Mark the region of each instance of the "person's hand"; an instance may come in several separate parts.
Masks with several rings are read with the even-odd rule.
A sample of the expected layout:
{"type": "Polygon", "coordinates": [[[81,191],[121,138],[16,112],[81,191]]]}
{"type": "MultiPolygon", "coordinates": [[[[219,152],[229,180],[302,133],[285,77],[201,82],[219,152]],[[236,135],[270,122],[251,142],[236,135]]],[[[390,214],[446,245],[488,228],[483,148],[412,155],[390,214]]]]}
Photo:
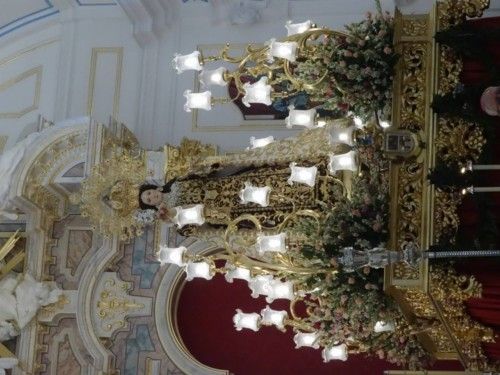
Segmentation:
{"type": "Polygon", "coordinates": [[[170,221],[171,219],[169,215],[169,211],[168,207],[164,204],[162,202],[158,208],[158,218],[164,221],[170,221]]]}

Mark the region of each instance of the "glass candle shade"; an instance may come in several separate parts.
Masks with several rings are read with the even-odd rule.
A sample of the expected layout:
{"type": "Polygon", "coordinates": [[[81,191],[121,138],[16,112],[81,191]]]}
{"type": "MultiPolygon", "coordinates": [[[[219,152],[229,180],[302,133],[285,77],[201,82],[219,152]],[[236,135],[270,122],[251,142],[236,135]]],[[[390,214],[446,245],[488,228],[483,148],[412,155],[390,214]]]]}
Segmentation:
{"type": "Polygon", "coordinates": [[[273,277],[270,275],[259,275],[250,279],[248,282],[249,287],[252,291],[251,295],[253,298],[257,298],[261,295],[268,295],[271,291],[271,284],[273,281],[273,277]]]}
{"type": "Polygon", "coordinates": [[[295,348],[297,349],[301,347],[310,347],[315,349],[319,349],[319,345],[318,341],[319,337],[319,333],[317,332],[309,333],[299,332],[294,335],[294,341],[296,345],[295,348]]]}
{"type": "Polygon", "coordinates": [[[357,116],[356,115],[353,119],[354,122],[356,127],[359,128],[363,128],[365,125],[364,121],[359,117],[357,116]]]}
{"type": "Polygon", "coordinates": [[[294,106],[289,106],[289,114],[285,121],[287,128],[291,128],[294,126],[303,126],[307,128],[313,128],[315,125],[316,113],[316,109],[300,110],[294,109],[294,106]]]}
{"type": "Polygon", "coordinates": [[[262,316],[261,324],[266,325],[274,325],[279,329],[284,330],[285,328],[284,320],[288,317],[288,313],[284,310],[280,311],[274,310],[267,306],[261,310],[261,318],[262,316]]]}
{"type": "Polygon", "coordinates": [[[298,45],[297,42],[278,42],[274,39],[271,39],[267,44],[269,48],[268,53],[268,62],[274,62],[274,57],[281,58],[294,62],[296,61],[298,45]]]}
{"type": "Polygon", "coordinates": [[[186,266],[186,280],[189,281],[193,280],[195,278],[202,278],[207,280],[211,280],[214,274],[209,263],[203,262],[188,262],[186,266]]]}
{"type": "Polygon", "coordinates": [[[245,280],[248,282],[251,278],[250,270],[242,267],[236,267],[233,265],[226,263],[225,267],[227,270],[225,274],[225,278],[227,282],[232,283],[234,279],[238,279],[245,280]]]}
{"type": "Polygon", "coordinates": [[[175,264],[178,266],[184,266],[185,264],[183,260],[184,253],[188,250],[184,246],[173,248],[168,247],[164,245],[161,245],[158,257],[161,264],[175,264]]]}
{"type": "Polygon", "coordinates": [[[257,240],[256,246],[257,250],[261,255],[267,252],[273,252],[286,253],[286,243],[287,233],[281,233],[276,235],[258,235],[257,240]]]}
{"type": "Polygon", "coordinates": [[[385,332],[392,332],[395,330],[395,326],[393,322],[389,322],[379,321],[375,324],[374,328],[374,332],[378,333],[385,332]]]}
{"type": "Polygon", "coordinates": [[[187,208],[175,207],[176,213],[175,217],[173,219],[174,224],[175,224],[181,228],[186,225],[202,225],[205,221],[203,213],[204,209],[204,205],[200,204],[187,208]]]}
{"type": "Polygon", "coordinates": [[[178,74],[188,70],[196,70],[198,71],[202,70],[201,58],[201,54],[198,50],[186,55],[175,54],[172,62],[174,67],[177,71],[178,74]]]}
{"type": "Polygon", "coordinates": [[[291,175],[287,181],[291,186],[295,182],[305,184],[311,187],[315,186],[317,172],[318,170],[316,166],[310,167],[302,167],[296,166],[295,162],[290,163],[291,175]]]}
{"type": "Polygon", "coordinates": [[[301,23],[293,23],[290,20],[286,23],[285,27],[287,30],[287,35],[289,36],[297,34],[300,34],[308,30],[312,27],[312,22],[309,20],[306,21],[301,23]]]}
{"type": "Polygon", "coordinates": [[[330,361],[333,360],[337,360],[346,361],[348,357],[348,349],[346,345],[345,344],[341,344],[341,345],[332,346],[327,348],[322,349],[322,354],[323,360],[325,363],[330,361]]]}
{"type": "Polygon", "coordinates": [[[240,309],[236,309],[236,313],[233,317],[233,322],[235,327],[237,331],[241,331],[243,329],[248,329],[252,330],[256,332],[260,329],[260,315],[256,313],[243,313],[240,309]]]}
{"type": "Polygon", "coordinates": [[[267,84],[267,77],[261,77],[260,80],[252,84],[247,82],[243,86],[245,93],[244,97],[242,99],[243,104],[247,107],[251,107],[251,103],[258,103],[268,105],[272,105],[271,94],[272,87],[267,84]]]}
{"type": "Polygon", "coordinates": [[[292,300],[295,298],[294,287],[293,283],[290,281],[281,282],[280,280],[274,280],[270,282],[271,288],[266,298],[266,302],[271,303],[277,299],[285,299],[292,300]]]}
{"type": "Polygon", "coordinates": [[[353,125],[348,127],[340,127],[332,128],[329,135],[330,137],[330,145],[345,144],[351,146],[355,144],[353,137],[353,133],[356,128],[353,125]]]}
{"type": "Polygon", "coordinates": [[[184,110],[187,112],[191,112],[192,109],[198,109],[211,110],[212,106],[211,96],[211,92],[207,91],[200,93],[194,93],[190,90],[186,90],[184,93],[184,97],[186,98],[186,102],[184,105],[184,110]]]}
{"type": "Polygon", "coordinates": [[[350,151],[343,154],[337,155],[331,154],[328,168],[329,168],[330,173],[334,174],[338,171],[344,170],[348,170],[356,172],[358,168],[357,163],[357,155],[355,151],[350,151]]]}
{"type": "Polygon", "coordinates": [[[273,136],[269,136],[264,138],[259,138],[251,137],[250,140],[250,149],[254,149],[264,147],[273,142],[274,142],[274,138],[273,136]]]}
{"type": "Polygon", "coordinates": [[[202,86],[205,87],[212,85],[225,86],[228,84],[224,79],[224,75],[227,71],[227,69],[223,67],[218,68],[213,70],[207,70],[203,69],[199,75],[199,81],[202,86]]]}
{"type": "Polygon", "coordinates": [[[258,204],[263,207],[267,207],[269,204],[269,199],[271,188],[267,186],[263,187],[258,187],[252,186],[249,182],[245,182],[245,188],[240,191],[240,198],[242,204],[254,203],[258,204]]]}

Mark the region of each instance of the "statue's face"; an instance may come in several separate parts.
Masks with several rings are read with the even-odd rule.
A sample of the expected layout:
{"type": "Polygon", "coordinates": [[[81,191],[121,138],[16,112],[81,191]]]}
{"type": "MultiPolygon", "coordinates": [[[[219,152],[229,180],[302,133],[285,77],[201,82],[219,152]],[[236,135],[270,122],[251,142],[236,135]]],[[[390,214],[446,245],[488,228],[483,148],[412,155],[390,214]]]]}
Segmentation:
{"type": "Polygon", "coordinates": [[[480,100],[481,107],[484,112],[491,116],[500,116],[500,87],[488,87],[483,93],[480,100]]]}
{"type": "Polygon", "coordinates": [[[160,191],[156,189],[149,189],[144,191],[143,191],[141,195],[141,201],[146,204],[149,205],[154,206],[158,206],[162,203],[163,197],[163,193],[160,191]]]}

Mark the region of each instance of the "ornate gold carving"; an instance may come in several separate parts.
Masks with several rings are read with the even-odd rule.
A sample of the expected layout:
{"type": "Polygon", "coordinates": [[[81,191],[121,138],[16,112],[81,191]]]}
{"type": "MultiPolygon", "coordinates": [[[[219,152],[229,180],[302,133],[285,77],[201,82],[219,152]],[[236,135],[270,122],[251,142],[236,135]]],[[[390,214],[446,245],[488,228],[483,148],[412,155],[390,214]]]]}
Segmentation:
{"type": "Polygon", "coordinates": [[[60,311],[70,302],[66,295],[64,293],[59,296],[59,298],[57,302],[56,302],[43,307],[40,311],[40,313],[39,313],[41,317],[47,317],[53,315],[55,312],[60,311]]]}
{"type": "Polygon", "coordinates": [[[459,350],[462,360],[465,360],[467,368],[471,370],[491,370],[492,368],[489,364],[481,346],[482,342],[493,342],[493,332],[491,328],[486,327],[472,319],[468,314],[466,310],[465,301],[472,297],[480,297],[482,289],[480,284],[472,277],[460,276],[451,268],[433,267],[430,273],[430,295],[445,327],[451,337],[454,347],[459,350]]]}
{"type": "Polygon", "coordinates": [[[459,82],[459,78],[463,67],[463,63],[461,59],[452,49],[447,46],[440,46],[439,66],[438,79],[438,94],[444,95],[453,91],[457,86],[459,82]]]}
{"type": "Polygon", "coordinates": [[[473,18],[482,16],[484,10],[488,8],[490,4],[490,0],[446,0],[438,3],[438,15],[439,25],[441,29],[444,29],[462,22],[465,21],[466,17],[473,18]]]}
{"type": "Polygon", "coordinates": [[[403,263],[399,263],[395,265],[392,272],[393,274],[393,279],[402,280],[418,280],[420,277],[420,272],[418,268],[414,267],[410,267],[406,265],[403,263]]]}
{"type": "Polygon", "coordinates": [[[404,36],[423,36],[427,35],[428,31],[428,20],[426,16],[425,18],[419,17],[413,18],[404,18],[403,23],[402,31],[404,36]]]}
{"type": "Polygon", "coordinates": [[[446,118],[442,117],[438,119],[439,130],[435,142],[439,156],[443,161],[448,162],[455,161],[457,162],[470,160],[477,161],[486,142],[481,130],[477,125],[469,123],[462,119],[458,118],[446,118]]]}
{"type": "Polygon", "coordinates": [[[463,197],[459,194],[445,192],[439,189],[436,189],[435,194],[434,219],[434,243],[439,243],[442,237],[446,235],[446,238],[454,240],[454,235],[457,231],[460,223],[459,217],[457,212],[457,208],[460,204],[463,197]]]}
{"type": "Polygon", "coordinates": [[[97,303],[98,311],[97,313],[100,318],[108,318],[112,319],[117,313],[123,314],[133,310],[144,308],[143,304],[136,303],[135,301],[124,298],[119,298],[114,295],[112,291],[105,291],[101,292],[100,298],[97,303]]]}
{"type": "Polygon", "coordinates": [[[119,234],[122,240],[127,240],[141,233],[142,226],[135,218],[133,214],[138,207],[138,188],[146,179],[146,168],[142,155],[137,155],[125,149],[114,147],[111,151],[110,157],[94,167],[90,175],[82,184],[81,193],[77,196],[72,197],[74,202],[80,201],[82,216],[88,217],[94,226],[104,235],[119,234]]]}
{"type": "Polygon", "coordinates": [[[423,42],[419,43],[405,43],[402,49],[402,78],[400,82],[401,101],[400,128],[416,131],[424,128],[426,108],[425,106],[426,92],[427,59],[429,51],[429,47],[428,43],[423,42]]]}
{"type": "Polygon", "coordinates": [[[196,163],[206,158],[216,156],[217,152],[216,146],[212,145],[203,145],[200,141],[184,138],[181,142],[180,146],[176,146],[166,145],[164,149],[166,156],[165,170],[166,180],[186,175],[196,163]]]}

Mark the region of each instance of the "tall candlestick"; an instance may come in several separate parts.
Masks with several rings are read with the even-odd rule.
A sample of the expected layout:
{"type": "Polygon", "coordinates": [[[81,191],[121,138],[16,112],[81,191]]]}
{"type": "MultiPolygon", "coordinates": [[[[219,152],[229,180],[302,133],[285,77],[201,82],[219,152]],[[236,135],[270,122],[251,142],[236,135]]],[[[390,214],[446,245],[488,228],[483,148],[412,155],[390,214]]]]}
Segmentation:
{"type": "Polygon", "coordinates": [[[500,187],[476,187],[472,186],[462,190],[462,194],[464,195],[468,193],[472,194],[477,193],[497,192],[500,192],[500,187]]]}
{"type": "Polygon", "coordinates": [[[500,164],[474,164],[470,161],[468,161],[466,165],[467,166],[462,167],[460,170],[462,174],[466,173],[467,171],[482,170],[500,170],[500,164]]]}

